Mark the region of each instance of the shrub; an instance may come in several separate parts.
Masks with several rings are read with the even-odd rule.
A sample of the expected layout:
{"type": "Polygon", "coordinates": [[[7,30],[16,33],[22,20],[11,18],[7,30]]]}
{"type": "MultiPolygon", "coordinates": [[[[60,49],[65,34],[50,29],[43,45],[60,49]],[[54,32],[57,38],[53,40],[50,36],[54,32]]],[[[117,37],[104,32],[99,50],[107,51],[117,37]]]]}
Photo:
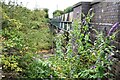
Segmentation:
{"type": "Polygon", "coordinates": [[[30,10],[17,4],[18,3],[11,2],[11,1],[7,4],[6,5],[4,1],[0,3],[2,5],[2,9],[0,6],[0,12],[2,12],[2,28],[1,32],[2,38],[1,36],[3,42],[2,47],[3,45],[2,52],[2,61],[3,73],[6,73],[5,78],[14,78],[24,76],[24,74],[23,74],[26,68],[24,67],[29,67],[29,63],[32,63],[32,57],[34,57],[34,55],[31,55],[38,51],[36,50],[45,49],[50,49],[51,45],[50,40],[51,42],[51,35],[48,27],[47,20],[49,19],[45,18],[47,14],[47,10],[46,12],[43,10],[30,10]],[[6,75],[10,74],[9,75],[9,76],[6,75]],[[44,36],[45,35],[47,36],[44,36]],[[44,44],[45,43],[47,44],[44,44]],[[17,74],[19,75],[16,75],[17,74]]]}
{"type": "Polygon", "coordinates": [[[114,46],[111,46],[110,43],[111,40],[115,38],[110,38],[115,36],[113,36],[105,37],[102,32],[98,32],[89,25],[90,23],[90,21],[93,15],[94,14],[90,12],[89,11],[86,17],[85,16],[83,13],[82,16],[86,18],[83,19],[85,21],[78,21],[80,20],[74,21],[73,28],[74,29],[70,31],[69,38],[70,38],[68,43],[66,47],[67,50],[66,53],[63,53],[63,48],[62,48],[64,44],[62,42],[64,38],[62,35],[58,35],[56,39],[56,54],[55,58],[50,59],[55,65],[59,67],[60,70],[56,70],[62,75],[59,75],[59,77],[72,78],[83,78],[85,79],[108,78],[111,76],[110,70],[111,70],[112,61],[108,58],[114,53],[114,46]],[[94,30],[96,33],[96,38],[94,42],[93,43],[90,39],[90,30],[94,30]]]}
{"type": "Polygon", "coordinates": [[[56,75],[58,75],[56,71],[54,70],[54,66],[48,61],[42,61],[41,59],[37,58],[36,58],[29,64],[28,65],[28,66],[25,70],[25,75],[24,73],[25,77],[30,78],[39,78],[43,79],[48,78],[59,77],[56,75]]]}

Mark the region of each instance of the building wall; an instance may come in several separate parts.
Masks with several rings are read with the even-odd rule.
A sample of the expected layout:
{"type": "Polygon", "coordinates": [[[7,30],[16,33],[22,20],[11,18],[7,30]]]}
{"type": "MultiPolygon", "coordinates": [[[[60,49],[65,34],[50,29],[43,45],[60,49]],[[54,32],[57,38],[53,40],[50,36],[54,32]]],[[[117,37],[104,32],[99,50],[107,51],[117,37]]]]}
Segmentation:
{"type": "Polygon", "coordinates": [[[73,19],[81,19],[81,13],[84,13],[86,15],[88,12],[90,8],[90,2],[80,2],[79,5],[77,3],[76,6],[73,7],[73,19]]]}
{"type": "Polygon", "coordinates": [[[78,6],[74,8],[73,11],[73,19],[77,19],[81,17],[80,15],[82,11],[82,6],[78,6]]]}
{"type": "MultiPolygon", "coordinates": [[[[99,24],[96,24],[94,26],[97,30],[101,31],[101,30],[106,32],[107,34],[114,23],[115,25],[116,22],[120,22],[120,2],[98,2],[100,3],[95,3],[91,4],[91,6],[93,9],[95,14],[93,18],[92,17],[92,22],[95,23],[99,23],[99,24]],[[100,22],[102,24],[100,25],[100,22]]],[[[120,42],[120,34],[119,32],[116,36],[118,42],[120,42]]],[[[117,28],[120,29],[120,26],[117,28]]]]}
{"type": "Polygon", "coordinates": [[[90,2],[82,2],[82,6],[81,4],[82,8],[82,11],[86,16],[88,12],[91,7],[90,3],[91,4],[90,2]]]}
{"type": "MultiPolygon", "coordinates": [[[[107,34],[114,23],[115,24],[116,22],[120,22],[120,1],[118,2],[108,2],[104,1],[106,2],[91,2],[93,3],[87,2],[82,2],[78,4],[78,2],[75,6],[74,4],[73,11],[73,19],[82,19],[81,17],[81,13],[84,13],[86,16],[90,8],[93,8],[93,11],[95,14],[91,21],[92,21],[93,25],[94,23],[94,28],[95,28],[99,31],[106,31],[107,34]]],[[[117,37],[119,38],[118,41],[120,41],[120,34],[118,34],[117,37]]]]}
{"type": "Polygon", "coordinates": [[[119,7],[118,9],[119,5],[118,3],[110,2],[101,2],[99,3],[95,3],[91,5],[94,10],[95,15],[92,20],[93,22],[98,23],[110,23],[114,24],[116,21],[117,23],[119,18],[118,17],[119,11],[119,7]]]}
{"type": "Polygon", "coordinates": [[[120,22],[120,2],[96,2],[92,3],[86,2],[81,2],[79,6],[78,5],[77,3],[76,8],[74,5],[73,12],[73,18],[81,18],[76,16],[80,15],[82,13],[87,14],[87,13],[91,7],[92,8],[93,8],[95,14],[93,18],[92,17],[92,22],[97,23],[109,23],[114,24],[116,22],[120,22]]]}

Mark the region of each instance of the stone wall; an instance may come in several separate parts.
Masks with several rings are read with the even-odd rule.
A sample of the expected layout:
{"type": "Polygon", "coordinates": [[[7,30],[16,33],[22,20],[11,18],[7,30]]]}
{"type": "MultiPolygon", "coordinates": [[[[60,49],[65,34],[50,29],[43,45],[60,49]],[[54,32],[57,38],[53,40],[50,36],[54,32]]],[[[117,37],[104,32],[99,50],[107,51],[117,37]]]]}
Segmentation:
{"type": "MultiPolygon", "coordinates": [[[[73,19],[80,18],[81,18],[81,13],[84,13],[86,15],[90,8],[93,8],[93,11],[95,14],[91,21],[92,21],[92,24],[94,27],[95,28],[99,31],[101,31],[101,30],[105,32],[106,32],[106,34],[108,33],[113,24],[117,23],[115,22],[120,22],[120,1],[114,2],[108,2],[105,0],[102,2],[90,2],[92,3],[88,2],[82,2],[78,3],[73,6],[73,19]],[[78,14],[78,18],[77,16],[78,14]]],[[[116,36],[118,42],[120,42],[120,34],[119,32],[116,36]]],[[[117,28],[120,29],[120,26],[117,28]]]]}
{"type": "Polygon", "coordinates": [[[81,17],[80,14],[82,11],[82,9],[81,2],[79,6],[78,5],[74,7],[72,8],[74,8],[73,11],[73,19],[77,19],[81,17]]]}
{"type": "Polygon", "coordinates": [[[103,23],[110,23],[115,24],[113,23],[118,22],[118,16],[119,12],[118,14],[119,10],[119,8],[118,10],[119,5],[116,1],[116,3],[112,2],[102,2],[98,3],[95,3],[91,5],[94,10],[95,15],[93,19],[93,22],[100,23],[98,22],[103,23]]]}
{"type": "Polygon", "coordinates": [[[86,15],[90,8],[90,2],[80,2],[76,4],[73,6],[73,19],[79,19],[77,18],[81,19],[81,13],[84,13],[86,15]]]}
{"type": "Polygon", "coordinates": [[[91,6],[93,9],[95,14],[92,20],[93,23],[101,23],[101,25],[99,24],[100,25],[95,25],[98,30],[102,30],[106,29],[107,31],[108,32],[112,25],[116,23],[116,22],[120,22],[120,2],[95,2],[97,3],[92,3],[91,6]]]}

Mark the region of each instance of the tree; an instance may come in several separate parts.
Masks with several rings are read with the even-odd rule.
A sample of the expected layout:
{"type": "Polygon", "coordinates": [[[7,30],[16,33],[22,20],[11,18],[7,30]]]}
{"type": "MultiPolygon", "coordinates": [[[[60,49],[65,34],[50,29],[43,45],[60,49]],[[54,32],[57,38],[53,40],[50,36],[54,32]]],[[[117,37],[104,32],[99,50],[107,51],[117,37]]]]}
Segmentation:
{"type": "Polygon", "coordinates": [[[68,6],[65,10],[64,8],[64,13],[68,13],[72,11],[73,11],[73,9],[71,5],[69,8],[68,6]]]}
{"type": "Polygon", "coordinates": [[[49,9],[45,8],[43,9],[46,13],[45,18],[49,18],[48,13],[49,9]]]}
{"type": "Polygon", "coordinates": [[[53,17],[59,16],[63,14],[64,14],[64,12],[60,10],[55,10],[53,13],[53,17]]]}

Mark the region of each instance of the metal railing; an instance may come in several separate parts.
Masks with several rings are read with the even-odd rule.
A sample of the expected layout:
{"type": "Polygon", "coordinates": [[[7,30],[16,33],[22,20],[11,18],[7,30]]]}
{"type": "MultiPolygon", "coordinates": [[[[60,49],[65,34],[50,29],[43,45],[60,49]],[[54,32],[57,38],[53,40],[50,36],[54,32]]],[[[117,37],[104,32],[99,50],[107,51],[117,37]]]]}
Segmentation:
{"type": "Polygon", "coordinates": [[[55,26],[55,27],[60,29],[64,31],[68,31],[72,29],[72,22],[70,21],[61,21],[60,19],[56,19],[52,18],[51,20],[50,18],[50,23],[55,26]]]}

